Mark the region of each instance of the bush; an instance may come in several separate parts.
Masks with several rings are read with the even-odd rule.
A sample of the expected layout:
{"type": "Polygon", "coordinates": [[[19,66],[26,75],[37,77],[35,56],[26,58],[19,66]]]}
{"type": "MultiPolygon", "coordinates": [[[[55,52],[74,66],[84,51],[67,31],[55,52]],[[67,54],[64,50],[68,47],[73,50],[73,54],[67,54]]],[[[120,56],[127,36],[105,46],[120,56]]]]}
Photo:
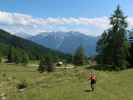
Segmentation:
{"type": "Polygon", "coordinates": [[[27,83],[24,79],[23,81],[17,84],[17,89],[23,89],[27,88],[27,83]]]}

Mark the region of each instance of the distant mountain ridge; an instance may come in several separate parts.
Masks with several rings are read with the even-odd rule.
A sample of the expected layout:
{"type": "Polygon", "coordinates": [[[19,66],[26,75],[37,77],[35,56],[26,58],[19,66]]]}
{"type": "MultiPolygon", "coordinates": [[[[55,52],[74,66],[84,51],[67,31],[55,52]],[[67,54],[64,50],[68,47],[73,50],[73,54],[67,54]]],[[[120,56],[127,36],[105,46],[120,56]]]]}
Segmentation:
{"type": "Polygon", "coordinates": [[[32,35],[25,33],[24,33],[18,32],[20,33],[15,33],[14,35],[22,38],[27,39],[31,37],[32,37],[32,35]]]}
{"type": "Polygon", "coordinates": [[[7,55],[9,51],[10,47],[13,47],[21,49],[27,53],[29,57],[37,59],[43,56],[46,56],[48,54],[56,55],[63,58],[67,57],[68,55],[65,54],[54,50],[48,48],[33,42],[29,40],[24,39],[11,34],[10,33],[5,31],[5,30],[0,29],[0,54],[4,55],[2,56],[7,56],[7,55]]]}
{"type": "Polygon", "coordinates": [[[30,38],[28,39],[36,43],[40,44],[49,48],[53,48],[52,49],[60,51],[66,53],[73,53],[78,46],[82,45],[85,51],[86,55],[90,56],[91,55],[95,55],[96,51],[96,43],[99,37],[97,37],[89,36],[79,32],[75,32],[72,31],[68,32],[47,32],[41,33],[37,35],[30,38]]]}

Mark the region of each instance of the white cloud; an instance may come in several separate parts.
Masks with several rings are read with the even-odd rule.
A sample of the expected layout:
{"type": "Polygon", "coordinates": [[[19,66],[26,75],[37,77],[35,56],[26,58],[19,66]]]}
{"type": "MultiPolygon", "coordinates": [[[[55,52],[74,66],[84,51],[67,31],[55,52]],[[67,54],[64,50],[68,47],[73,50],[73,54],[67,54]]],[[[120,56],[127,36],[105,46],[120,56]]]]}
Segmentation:
{"type": "Polygon", "coordinates": [[[127,20],[130,26],[133,27],[133,17],[129,17],[127,20]]]}
{"type": "MultiPolygon", "coordinates": [[[[76,18],[72,17],[68,18],[50,18],[52,17],[46,18],[35,18],[29,15],[17,13],[13,13],[0,11],[0,28],[3,28],[9,31],[14,32],[23,32],[28,33],[35,34],[39,32],[48,31],[70,31],[68,30],[74,31],[78,31],[90,34],[90,35],[99,35],[101,32],[109,27],[109,21],[107,17],[106,16],[102,17],[94,18],[80,18],[82,17],[76,18]],[[75,28],[75,26],[80,26],[77,28],[75,28]],[[69,26],[74,26],[72,27],[67,27],[69,26]],[[96,29],[93,29],[94,28],[96,29]],[[91,34],[90,33],[91,31],[91,34]]],[[[128,18],[128,23],[129,21],[130,26],[133,26],[133,18],[128,18]]]]}
{"type": "Polygon", "coordinates": [[[28,26],[33,25],[57,25],[72,24],[79,24],[88,25],[88,24],[100,27],[106,27],[104,26],[108,24],[107,19],[108,21],[107,17],[95,18],[72,18],[74,17],[66,18],[45,18],[47,19],[39,18],[34,18],[31,16],[23,14],[15,13],[4,12],[0,12],[0,22],[5,24],[14,25],[30,25],[28,26]],[[101,23],[102,21],[102,25],[101,23]]]}

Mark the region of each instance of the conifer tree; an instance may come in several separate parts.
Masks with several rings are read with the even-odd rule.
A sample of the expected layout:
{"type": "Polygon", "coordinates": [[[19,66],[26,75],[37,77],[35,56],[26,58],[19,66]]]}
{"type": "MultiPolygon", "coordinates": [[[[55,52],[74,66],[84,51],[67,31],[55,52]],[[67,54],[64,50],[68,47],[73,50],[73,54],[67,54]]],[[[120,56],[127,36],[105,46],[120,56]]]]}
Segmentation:
{"type": "Polygon", "coordinates": [[[54,63],[51,55],[49,54],[46,56],[41,58],[40,63],[38,69],[39,72],[44,72],[45,71],[50,72],[54,71],[54,64],[52,63],[54,63]]]}
{"type": "Polygon", "coordinates": [[[107,40],[108,42],[108,34],[105,30],[103,33],[104,34],[102,34],[100,39],[98,40],[96,50],[98,53],[97,57],[96,58],[97,62],[101,64],[106,64],[107,62],[108,57],[107,59],[108,56],[106,55],[108,54],[108,50],[106,50],[107,48],[106,47],[108,44],[107,40]]]}
{"type": "Polygon", "coordinates": [[[128,43],[126,35],[127,32],[126,31],[127,25],[126,18],[123,13],[119,6],[118,6],[116,10],[115,10],[113,15],[110,18],[110,22],[111,28],[106,31],[106,37],[104,38],[105,33],[104,33],[99,41],[98,40],[97,47],[97,53],[98,53],[97,57],[100,57],[97,59],[101,59],[101,62],[99,63],[115,66],[114,68],[117,69],[123,69],[127,67],[128,63],[127,64],[128,48],[128,43]]]}
{"type": "Polygon", "coordinates": [[[11,54],[11,49],[10,47],[8,53],[7,58],[8,62],[11,62],[12,55],[11,54]]]}
{"type": "Polygon", "coordinates": [[[130,53],[129,58],[130,56],[129,61],[131,68],[133,65],[133,44],[132,42],[129,49],[129,55],[130,53]]]}
{"type": "Polygon", "coordinates": [[[50,72],[54,71],[53,59],[51,55],[49,53],[45,58],[45,63],[46,69],[49,73],[50,72]]]}
{"type": "Polygon", "coordinates": [[[7,58],[9,63],[13,63],[20,64],[18,63],[27,64],[29,59],[29,58],[27,54],[21,49],[15,48],[16,47],[11,47],[8,54],[7,58]]]}
{"type": "Polygon", "coordinates": [[[2,62],[2,58],[0,53],[0,64],[2,62]]]}
{"type": "Polygon", "coordinates": [[[46,69],[44,57],[43,59],[41,56],[39,65],[38,70],[40,73],[41,73],[45,71],[46,69]]]}
{"type": "Polygon", "coordinates": [[[130,30],[129,41],[129,57],[128,60],[131,68],[133,65],[133,29],[131,32],[130,30]]]}
{"type": "Polygon", "coordinates": [[[79,46],[75,52],[74,56],[73,57],[73,64],[77,65],[81,65],[85,64],[85,58],[86,58],[83,47],[81,46],[79,46]]]}
{"type": "Polygon", "coordinates": [[[28,64],[29,59],[28,55],[24,52],[22,54],[22,59],[21,63],[25,65],[28,64]]]}

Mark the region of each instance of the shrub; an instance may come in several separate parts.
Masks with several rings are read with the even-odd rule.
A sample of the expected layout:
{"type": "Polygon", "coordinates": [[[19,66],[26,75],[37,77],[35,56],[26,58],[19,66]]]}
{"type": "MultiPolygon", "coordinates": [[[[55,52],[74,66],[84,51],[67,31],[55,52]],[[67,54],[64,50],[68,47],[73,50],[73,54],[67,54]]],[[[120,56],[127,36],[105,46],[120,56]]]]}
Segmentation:
{"type": "Polygon", "coordinates": [[[17,84],[17,89],[23,89],[27,88],[28,85],[26,81],[25,80],[21,81],[21,82],[17,84]]]}

